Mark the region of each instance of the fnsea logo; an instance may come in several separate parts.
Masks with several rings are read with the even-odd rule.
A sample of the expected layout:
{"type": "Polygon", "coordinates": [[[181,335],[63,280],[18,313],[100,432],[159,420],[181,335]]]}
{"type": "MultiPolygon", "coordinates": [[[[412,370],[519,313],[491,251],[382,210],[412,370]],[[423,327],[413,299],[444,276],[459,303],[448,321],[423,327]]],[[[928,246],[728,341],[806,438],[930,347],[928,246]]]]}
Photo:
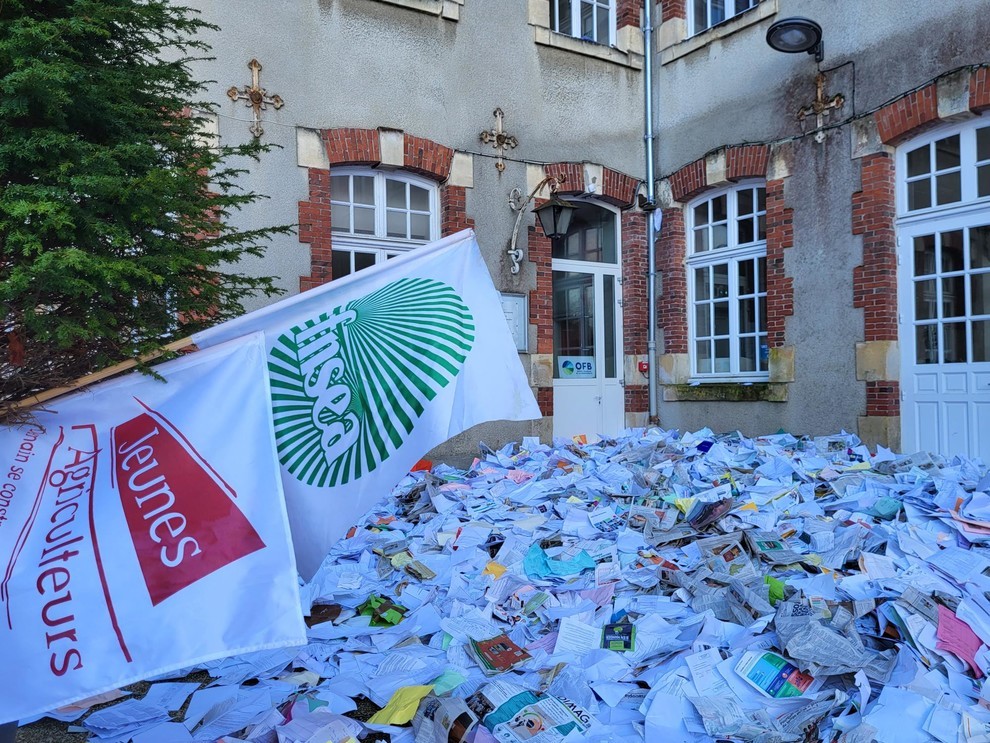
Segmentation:
{"type": "Polygon", "coordinates": [[[173,424],[158,412],[145,406],[146,412],[116,427],[112,437],[113,467],[114,480],[152,604],[156,605],[213,572],[265,546],[258,534],[235,504],[236,494],[173,424]]]}
{"type": "Polygon", "coordinates": [[[458,375],[475,341],[475,325],[470,309],[452,287],[442,282],[423,278],[404,278],[307,321],[280,335],[270,352],[269,360],[276,439],[281,465],[301,482],[320,488],[347,484],[375,469],[403,445],[430,401],[458,375]]]}

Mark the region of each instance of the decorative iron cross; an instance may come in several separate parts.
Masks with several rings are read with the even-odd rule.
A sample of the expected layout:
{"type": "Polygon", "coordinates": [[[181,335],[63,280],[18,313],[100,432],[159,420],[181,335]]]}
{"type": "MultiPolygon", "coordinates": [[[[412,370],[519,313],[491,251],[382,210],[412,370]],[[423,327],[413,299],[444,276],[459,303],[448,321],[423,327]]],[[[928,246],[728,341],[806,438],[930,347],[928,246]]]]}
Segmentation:
{"type": "Polygon", "coordinates": [[[264,132],[261,123],[261,111],[266,109],[267,105],[271,105],[276,110],[281,108],[285,103],[279,95],[270,95],[264,88],[260,87],[260,73],[263,67],[257,59],[252,59],[247,65],[252,74],[252,85],[239,88],[233,85],[226,93],[234,101],[245,100],[247,105],[253,109],[254,121],[248,129],[255,138],[260,138],[264,132]]]}
{"type": "Polygon", "coordinates": [[[496,108],[493,114],[496,119],[496,124],[492,129],[481,132],[480,137],[482,142],[486,144],[491,143],[493,147],[498,151],[498,158],[496,164],[496,168],[500,173],[505,170],[504,156],[506,148],[515,148],[518,144],[517,138],[504,131],[503,126],[504,114],[501,108],[496,108]]]}
{"type": "Polygon", "coordinates": [[[816,77],[816,99],[810,106],[802,107],[798,113],[798,120],[803,124],[806,118],[812,115],[816,116],[816,133],[814,138],[816,142],[822,143],[826,136],[823,128],[826,117],[830,114],[832,109],[839,110],[844,104],[844,98],[841,94],[837,94],[826,100],[825,95],[825,74],[819,73],[816,77]]]}

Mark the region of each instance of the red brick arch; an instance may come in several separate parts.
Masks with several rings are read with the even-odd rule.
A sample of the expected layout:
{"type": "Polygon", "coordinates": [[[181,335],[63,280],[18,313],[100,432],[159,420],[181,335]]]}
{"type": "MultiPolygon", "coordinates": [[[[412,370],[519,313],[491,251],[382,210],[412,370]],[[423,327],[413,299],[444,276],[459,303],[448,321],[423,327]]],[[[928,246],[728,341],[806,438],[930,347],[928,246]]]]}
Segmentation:
{"type": "MultiPolygon", "coordinates": [[[[472,226],[474,221],[466,214],[466,187],[448,185],[455,150],[429,139],[402,132],[403,142],[402,170],[418,174],[439,183],[441,235],[445,236],[472,226]]],[[[309,199],[299,202],[299,241],[310,245],[311,273],[300,277],[300,292],[325,283],[333,279],[330,271],[332,243],[329,169],[309,168],[309,199]]],[[[345,127],[323,130],[321,134],[330,168],[351,165],[375,167],[382,164],[381,132],[394,130],[345,127]]]]}

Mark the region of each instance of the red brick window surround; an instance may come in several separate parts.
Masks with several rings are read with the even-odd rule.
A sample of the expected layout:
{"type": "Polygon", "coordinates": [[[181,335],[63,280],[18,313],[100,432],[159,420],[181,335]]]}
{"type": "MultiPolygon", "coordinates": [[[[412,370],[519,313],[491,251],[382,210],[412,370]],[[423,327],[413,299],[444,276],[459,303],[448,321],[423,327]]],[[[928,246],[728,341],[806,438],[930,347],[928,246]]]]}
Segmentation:
{"type": "MultiPolygon", "coordinates": [[[[330,169],[309,168],[309,199],[299,202],[299,241],[310,245],[311,273],[300,278],[300,291],[308,289],[385,259],[394,252],[386,243],[391,236],[412,246],[418,241],[425,242],[474,226],[466,211],[466,188],[445,183],[450,175],[454,150],[428,139],[393,130],[377,129],[341,128],[321,132],[330,169]],[[395,137],[401,135],[402,151],[401,169],[390,171],[376,169],[383,164],[382,137],[384,131],[395,137]],[[375,198],[375,234],[368,235],[368,187],[374,188],[375,198]],[[345,224],[334,232],[334,212],[345,224]],[[428,233],[423,230],[425,213],[429,214],[430,225],[428,233]]],[[[388,164],[394,167],[398,164],[393,158],[388,164]]]]}
{"type": "MultiPolygon", "coordinates": [[[[793,314],[793,280],[784,273],[784,250],[793,245],[792,210],[785,206],[783,180],[759,181],[766,178],[770,148],[765,145],[740,145],[725,148],[714,155],[724,163],[725,182],[709,184],[706,160],[700,159],[684,166],[668,177],[674,201],[680,204],[696,204],[709,198],[719,189],[729,194],[747,180],[765,186],[765,299],[765,327],[760,329],[766,334],[761,355],[765,358],[769,350],[785,345],[785,319],[793,314]]],[[[691,349],[688,313],[698,308],[689,308],[689,274],[685,268],[689,253],[689,234],[693,223],[684,206],[674,205],[663,209],[663,221],[658,241],[657,269],[661,285],[658,301],[658,323],[662,331],[662,354],[696,354],[697,348],[691,349]]],[[[717,375],[713,366],[711,371],[712,379],[731,378],[731,374],[717,375]]],[[[766,367],[749,373],[766,374],[766,367]]]]}

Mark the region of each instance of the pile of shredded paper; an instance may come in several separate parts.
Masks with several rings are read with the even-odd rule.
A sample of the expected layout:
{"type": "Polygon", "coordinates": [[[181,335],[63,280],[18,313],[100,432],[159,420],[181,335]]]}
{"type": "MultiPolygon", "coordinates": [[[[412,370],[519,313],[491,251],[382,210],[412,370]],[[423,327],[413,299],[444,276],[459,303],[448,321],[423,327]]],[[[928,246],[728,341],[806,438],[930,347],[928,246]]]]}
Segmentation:
{"type": "Polygon", "coordinates": [[[864,741],[990,742],[990,686],[983,685],[990,659],[990,477],[981,461],[868,451],[852,434],[799,439],[784,433],[752,439],[704,430],[689,434],[641,429],[590,445],[527,439],[496,452],[486,449],[468,472],[441,465],[411,474],[333,549],[312,581],[300,588],[310,630],[307,647],[232,658],[204,667],[216,681],[205,686],[157,680],[142,700],[130,698],[81,718],[82,710],[63,713],[97,740],[154,743],[199,740],[338,743],[366,738],[414,743],[594,741],[864,741]],[[349,717],[363,697],[381,709],[365,723],[349,717]],[[182,720],[173,714],[191,695],[182,720]]]}

